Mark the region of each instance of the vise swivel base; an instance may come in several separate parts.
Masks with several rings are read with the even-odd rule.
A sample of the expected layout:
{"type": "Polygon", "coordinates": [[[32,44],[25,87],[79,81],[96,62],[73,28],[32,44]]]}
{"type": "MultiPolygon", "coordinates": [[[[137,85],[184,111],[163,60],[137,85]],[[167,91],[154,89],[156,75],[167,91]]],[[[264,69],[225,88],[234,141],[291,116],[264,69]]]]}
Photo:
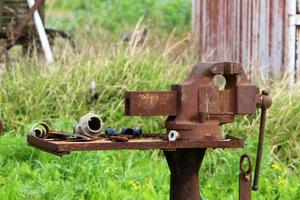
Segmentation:
{"type": "MultiPolygon", "coordinates": [[[[257,190],[261,156],[262,153],[264,130],[266,119],[266,110],[271,106],[272,100],[267,92],[259,93],[259,89],[248,80],[240,63],[224,62],[222,63],[197,63],[193,68],[189,76],[183,83],[171,86],[171,91],[137,92],[126,92],[125,97],[125,114],[128,116],[167,116],[165,123],[166,133],[162,134],[144,134],[138,138],[134,137],[129,139],[124,142],[118,142],[110,140],[101,133],[98,138],[94,138],[90,140],[60,137],[55,139],[39,138],[29,134],[27,138],[28,143],[32,146],[48,152],[60,155],[66,154],[72,151],[107,150],[138,149],[142,150],[153,149],[159,149],[163,150],[171,173],[170,186],[170,200],[184,200],[189,199],[196,200],[200,199],[199,177],[198,174],[207,148],[240,148],[244,146],[243,141],[231,136],[222,137],[220,125],[234,122],[235,115],[244,115],[255,114],[257,108],[261,108],[262,114],[259,135],[259,143],[253,190],[257,190]],[[225,89],[220,89],[214,80],[216,75],[223,76],[226,81],[225,89]],[[168,138],[168,134],[174,134],[168,138]]],[[[69,135],[66,133],[54,131],[49,131],[48,135],[69,135]]]]}

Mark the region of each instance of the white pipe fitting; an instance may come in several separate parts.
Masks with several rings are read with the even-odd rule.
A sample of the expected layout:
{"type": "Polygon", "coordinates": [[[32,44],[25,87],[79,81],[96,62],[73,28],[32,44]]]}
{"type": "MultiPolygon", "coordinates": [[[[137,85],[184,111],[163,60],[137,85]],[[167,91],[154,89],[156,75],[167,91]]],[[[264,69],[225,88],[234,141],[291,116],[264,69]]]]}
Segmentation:
{"type": "Polygon", "coordinates": [[[41,122],[37,122],[39,123],[34,124],[31,128],[29,132],[29,135],[39,138],[46,138],[48,135],[49,130],[49,126],[45,123],[41,122]]]}
{"type": "Polygon", "coordinates": [[[171,141],[176,141],[179,137],[180,139],[180,134],[176,131],[175,130],[171,130],[168,135],[168,140],[171,141]]]}
{"type": "Polygon", "coordinates": [[[74,128],[74,132],[77,134],[79,134],[87,136],[93,138],[95,138],[99,136],[101,132],[101,130],[103,126],[103,122],[101,118],[97,115],[92,113],[88,113],[80,118],[79,124],[74,128]]]}

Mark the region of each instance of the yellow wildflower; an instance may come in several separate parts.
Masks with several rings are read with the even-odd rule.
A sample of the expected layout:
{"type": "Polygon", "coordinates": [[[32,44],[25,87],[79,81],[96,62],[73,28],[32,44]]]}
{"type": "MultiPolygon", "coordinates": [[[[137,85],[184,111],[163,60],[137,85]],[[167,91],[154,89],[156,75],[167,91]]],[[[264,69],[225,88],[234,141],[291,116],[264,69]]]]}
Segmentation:
{"type": "Polygon", "coordinates": [[[286,185],[288,181],[282,177],[280,176],[279,176],[277,184],[283,186],[281,185],[286,185]]]}
{"type": "Polygon", "coordinates": [[[278,170],[278,171],[282,171],[282,167],[277,163],[273,163],[272,166],[272,168],[278,170]]]}
{"type": "Polygon", "coordinates": [[[139,183],[136,181],[131,181],[131,189],[133,190],[137,190],[139,187],[139,183]]]}

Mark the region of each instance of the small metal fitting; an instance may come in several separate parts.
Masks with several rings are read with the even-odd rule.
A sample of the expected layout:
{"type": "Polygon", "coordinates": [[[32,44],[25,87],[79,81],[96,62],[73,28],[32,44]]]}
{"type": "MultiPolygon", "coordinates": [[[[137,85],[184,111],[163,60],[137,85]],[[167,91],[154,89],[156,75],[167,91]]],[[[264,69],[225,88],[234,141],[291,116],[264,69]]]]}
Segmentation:
{"type": "Polygon", "coordinates": [[[105,131],[105,136],[108,137],[114,136],[117,135],[117,132],[115,128],[107,128],[105,131]]]}
{"type": "Polygon", "coordinates": [[[134,131],[132,128],[128,128],[126,127],[121,129],[121,134],[124,135],[133,135],[134,131]]]}
{"type": "Polygon", "coordinates": [[[48,136],[49,130],[49,126],[46,124],[42,122],[37,122],[39,123],[34,124],[31,128],[29,132],[29,135],[39,138],[46,138],[48,136]]]}
{"type": "Polygon", "coordinates": [[[121,134],[126,135],[132,135],[136,137],[140,137],[142,134],[142,129],[140,127],[136,127],[134,128],[122,128],[121,130],[121,134]]]}
{"type": "Polygon", "coordinates": [[[142,134],[142,129],[139,127],[135,127],[134,130],[134,134],[133,135],[137,137],[140,137],[142,134]]]}
{"type": "Polygon", "coordinates": [[[175,130],[171,130],[168,135],[168,140],[171,141],[176,141],[179,137],[180,139],[180,134],[176,131],[175,130]]]}
{"type": "Polygon", "coordinates": [[[88,113],[80,118],[79,124],[76,127],[75,125],[74,132],[77,134],[79,134],[87,136],[93,138],[97,137],[100,135],[103,124],[102,119],[97,115],[92,113],[88,113]]]}

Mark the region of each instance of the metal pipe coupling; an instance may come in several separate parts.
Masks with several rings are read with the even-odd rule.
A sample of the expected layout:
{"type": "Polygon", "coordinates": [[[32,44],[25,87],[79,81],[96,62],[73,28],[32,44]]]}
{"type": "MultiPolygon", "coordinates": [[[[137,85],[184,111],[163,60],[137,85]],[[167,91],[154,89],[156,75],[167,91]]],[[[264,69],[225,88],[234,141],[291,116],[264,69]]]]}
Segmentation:
{"type": "Polygon", "coordinates": [[[121,134],[124,135],[132,135],[136,137],[140,137],[142,134],[142,129],[140,127],[130,128],[124,127],[126,128],[122,128],[121,130],[121,134]]]}
{"type": "Polygon", "coordinates": [[[103,122],[101,118],[97,115],[92,113],[88,113],[80,118],[79,124],[76,125],[74,129],[74,133],[87,136],[93,138],[98,137],[100,134],[101,130],[103,126],[103,122]]]}
{"type": "Polygon", "coordinates": [[[48,136],[49,131],[49,127],[46,123],[42,122],[37,122],[39,123],[34,124],[31,128],[29,132],[29,135],[39,138],[47,138],[48,136]]]}
{"type": "Polygon", "coordinates": [[[168,140],[173,142],[180,138],[180,134],[176,131],[174,130],[170,130],[170,132],[168,134],[168,140]]]}

